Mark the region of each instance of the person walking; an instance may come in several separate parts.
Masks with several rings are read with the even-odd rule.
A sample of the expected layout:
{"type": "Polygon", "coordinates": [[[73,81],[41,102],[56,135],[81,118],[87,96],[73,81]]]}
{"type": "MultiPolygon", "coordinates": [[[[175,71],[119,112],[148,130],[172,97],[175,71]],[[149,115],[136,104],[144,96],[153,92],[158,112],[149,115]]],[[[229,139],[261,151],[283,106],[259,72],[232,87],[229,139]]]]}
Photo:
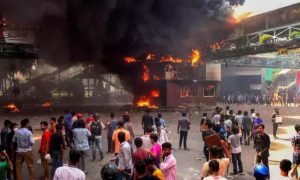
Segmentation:
{"type": "Polygon", "coordinates": [[[106,123],[106,127],[103,129],[107,129],[107,145],[108,149],[107,153],[111,153],[114,152],[113,148],[113,144],[112,140],[113,132],[116,130],[118,122],[116,118],[115,117],[115,113],[110,113],[110,120],[106,123]]]}
{"type": "Polygon", "coordinates": [[[61,132],[63,127],[62,125],[58,124],[56,126],[56,132],[51,137],[49,147],[49,152],[51,155],[52,160],[51,165],[51,176],[53,179],[56,169],[62,166],[63,166],[63,156],[65,148],[65,145],[63,136],[61,132]]]}
{"type": "Polygon", "coordinates": [[[186,116],[186,112],[182,112],[182,117],[179,119],[177,129],[177,133],[180,134],[179,145],[179,149],[181,149],[182,144],[182,140],[184,145],[184,150],[190,150],[187,147],[187,142],[188,130],[189,132],[191,122],[190,121],[186,116]]]}
{"type": "Polygon", "coordinates": [[[85,124],[84,120],[80,119],[78,120],[77,121],[77,126],[74,130],[73,128],[73,133],[74,149],[80,152],[81,156],[81,161],[80,166],[81,170],[85,172],[85,174],[87,174],[86,165],[86,160],[88,153],[89,147],[89,143],[88,139],[91,135],[91,134],[89,130],[85,128],[85,124]]]}
{"type": "Polygon", "coordinates": [[[124,114],[126,115],[123,115],[124,127],[130,134],[130,139],[129,143],[131,144],[131,147],[135,136],[132,123],[130,121],[130,116],[128,114],[124,114]]]}
{"type": "Polygon", "coordinates": [[[149,153],[142,147],[143,143],[142,139],[140,137],[136,137],[138,138],[135,138],[134,143],[136,147],[136,149],[133,153],[132,158],[133,164],[134,164],[139,161],[143,161],[147,159],[149,157],[149,153]]]}
{"type": "Polygon", "coordinates": [[[152,127],[148,127],[145,131],[144,135],[142,136],[141,137],[141,138],[143,142],[143,148],[146,149],[151,149],[152,146],[150,138],[150,134],[153,132],[153,128],[152,127]]]}
{"type": "Polygon", "coordinates": [[[298,178],[298,175],[297,170],[300,163],[300,125],[296,124],[295,127],[296,134],[293,137],[291,141],[293,148],[293,161],[292,176],[296,176],[294,177],[298,178]]]}
{"type": "Polygon", "coordinates": [[[233,135],[230,135],[228,139],[228,143],[230,144],[232,157],[233,169],[233,173],[230,174],[237,175],[238,173],[242,174],[243,172],[243,167],[241,159],[241,155],[242,149],[240,143],[240,139],[242,136],[242,135],[237,127],[233,127],[232,130],[233,135]],[[239,172],[237,169],[237,164],[239,168],[239,172]]]}
{"type": "Polygon", "coordinates": [[[21,122],[21,128],[17,131],[15,133],[13,137],[13,142],[17,142],[16,165],[16,170],[17,180],[22,180],[23,178],[22,171],[22,167],[25,160],[26,163],[28,168],[29,174],[29,178],[30,180],[34,180],[35,178],[34,163],[33,152],[32,152],[34,141],[32,133],[29,129],[28,131],[29,123],[29,119],[23,119],[21,122]]]}
{"type": "Polygon", "coordinates": [[[209,161],[209,148],[206,142],[204,141],[205,137],[212,135],[216,133],[212,128],[213,128],[213,123],[211,121],[207,121],[206,123],[207,129],[202,132],[202,138],[204,142],[203,152],[206,158],[206,161],[209,161]]]}
{"type": "Polygon", "coordinates": [[[150,114],[150,109],[148,109],[150,108],[146,109],[146,113],[142,118],[142,127],[144,131],[144,135],[146,130],[146,129],[152,127],[154,125],[153,118],[150,114]]]}
{"type": "Polygon", "coordinates": [[[39,179],[49,180],[50,178],[49,168],[48,161],[47,161],[45,156],[48,154],[50,138],[51,138],[51,134],[49,130],[48,129],[48,122],[46,121],[42,121],[40,124],[40,128],[43,133],[41,140],[41,142],[39,152],[41,160],[41,164],[44,170],[44,176],[43,176],[39,179]]]}
{"type": "Polygon", "coordinates": [[[102,121],[100,120],[99,115],[98,113],[97,113],[93,115],[93,119],[90,125],[91,137],[91,141],[93,161],[96,159],[96,148],[97,148],[99,152],[100,160],[102,160],[104,158],[102,148],[102,141],[101,139],[102,129],[104,129],[104,125],[102,121]]]}
{"type": "Polygon", "coordinates": [[[160,122],[156,122],[156,132],[158,136],[158,143],[161,145],[166,142],[168,142],[168,138],[166,130],[164,129],[160,122]]]}
{"type": "Polygon", "coordinates": [[[276,117],[279,117],[280,116],[279,111],[279,109],[277,108],[274,109],[275,112],[273,113],[271,118],[273,126],[273,136],[276,141],[277,137],[276,134],[277,136],[277,130],[279,125],[276,121],[276,117]]]}
{"type": "Polygon", "coordinates": [[[16,131],[18,130],[17,125],[16,123],[11,123],[10,126],[10,131],[7,138],[8,138],[7,140],[8,148],[7,152],[10,160],[11,161],[13,166],[13,170],[11,171],[10,172],[10,177],[7,179],[13,179],[11,178],[12,176],[14,180],[17,179],[16,176],[16,156],[17,144],[15,143],[13,143],[13,137],[16,131]]]}
{"type": "Polygon", "coordinates": [[[171,143],[167,142],[162,144],[162,154],[160,158],[161,158],[160,160],[161,162],[159,166],[164,175],[166,180],[176,180],[176,175],[177,163],[175,158],[172,153],[172,147],[171,143]]]}
{"type": "Polygon", "coordinates": [[[245,145],[250,145],[250,135],[252,127],[252,119],[248,116],[248,112],[246,111],[244,111],[244,114],[242,122],[243,137],[244,139],[245,145]]]}

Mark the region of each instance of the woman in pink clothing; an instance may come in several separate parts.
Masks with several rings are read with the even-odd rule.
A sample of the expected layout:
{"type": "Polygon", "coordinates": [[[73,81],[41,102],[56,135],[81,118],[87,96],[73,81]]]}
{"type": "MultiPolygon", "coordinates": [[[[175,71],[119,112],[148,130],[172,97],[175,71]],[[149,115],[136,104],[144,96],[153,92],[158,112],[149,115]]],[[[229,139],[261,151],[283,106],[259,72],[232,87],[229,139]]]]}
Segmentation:
{"type": "Polygon", "coordinates": [[[150,138],[152,146],[151,150],[149,152],[150,155],[153,159],[156,166],[159,167],[160,163],[160,157],[162,152],[161,145],[157,142],[158,140],[158,135],[156,134],[152,134],[154,133],[150,134],[150,138]]]}

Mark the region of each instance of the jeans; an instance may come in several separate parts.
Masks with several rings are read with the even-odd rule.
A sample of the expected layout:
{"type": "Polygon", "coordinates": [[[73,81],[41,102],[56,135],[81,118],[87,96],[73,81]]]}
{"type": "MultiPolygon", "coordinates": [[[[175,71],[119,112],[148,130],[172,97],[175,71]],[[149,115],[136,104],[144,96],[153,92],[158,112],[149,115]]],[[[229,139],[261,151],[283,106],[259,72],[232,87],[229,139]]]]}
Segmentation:
{"type": "Polygon", "coordinates": [[[239,172],[243,172],[243,167],[241,159],[241,153],[235,154],[232,153],[232,157],[233,169],[234,174],[237,174],[238,170],[237,172],[237,164],[239,167],[239,172]]]}
{"type": "Polygon", "coordinates": [[[131,175],[121,172],[120,171],[117,175],[115,180],[123,180],[125,178],[127,180],[131,180],[131,175]]]}
{"type": "Polygon", "coordinates": [[[107,142],[108,146],[106,147],[108,147],[108,151],[106,152],[114,152],[112,148],[112,135],[108,135],[107,138],[107,142]]]}
{"type": "Polygon", "coordinates": [[[51,155],[52,161],[51,165],[52,165],[51,172],[51,176],[53,179],[55,172],[55,170],[59,167],[63,166],[63,161],[61,151],[53,151],[51,155]]]}
{"type": "Polygon", "coordinates": [[[207,162],[208,160],[209,162],[209,148],[205,146],[204,145],[203,151],[207,162]]]}
{"type": "Polygon", "coordinates": [[[183,139],[184,146],[185,150],[187,148],[187,144],[186,146],[187,142],[186,144],[188,133],[187,131],[180,131],[180,137],[179,144],[179,148],[181,148],[182,142],[183,139]]]}
{"type": "Polygon", "coordinates": [[[85,172],[86,172],[86,159],[88,154],[87,150],[85,151],[79,151],[81,155],[80,160],[80,161],[79,165],[81,170],[85,172]]]}
{"type": "Polygon", "coordinates": [[[26,163],[28,168],[29,174],[30,177],[26,179],[34,180],[35,179],[34,166],[33,152],[31,151],[27,152],[17,152],[16,157],[16,168],[17,180],[22,180],[23,178],[22,167],[25,160],[26,163]]]}
{"type": "MultiPolygon", "coordinates": [[[[243,130],[243,137],[246,144],[246,141],[251,141],[250,140],[250,136],[249,138],[250,134],[250,130],[243,130]]],[[[248,143],[249,143],[250,142],[248,142],[248,143]]]]}
{"type": "Polygon", "coordinates": [[[274,138],[277,138],[276,133],[277,135],[278,123],[273,123],[273,134],[274,138]]]}
{"type": "Polygon", "coordinates": [[[95,139],[91,141],[92,151],[93,160],[96,159],[96,147],[99,151],[99,155],[101,159],[103,159],[103,155],[102,146],[101,138],[95,138],[95,139]]]}

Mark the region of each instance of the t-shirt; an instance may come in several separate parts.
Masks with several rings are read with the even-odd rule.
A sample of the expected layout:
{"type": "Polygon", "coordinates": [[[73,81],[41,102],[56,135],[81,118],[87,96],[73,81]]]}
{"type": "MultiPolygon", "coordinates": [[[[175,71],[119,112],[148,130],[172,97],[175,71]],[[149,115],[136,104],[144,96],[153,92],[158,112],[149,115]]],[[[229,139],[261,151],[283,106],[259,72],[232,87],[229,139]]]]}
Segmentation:
{"type": "Polygon", "coordinates": [[[134,164],[139,161],[142,161],[148,158],[149,156],[148,152],[143,149],[138,149],[133,153],[132,157],[133,155],[132,161],[133,159],[133,164],[134,164]]]}
{"type": "Polygon", "coordinates": [[[45,154],[47,150],[47,144],[49,144],[50,140],[51,134],[49,130],[45,130],[42,136],[40,147],[39,151],[41,152],[39,153],[45,154]]]}
{"type": "Polygon", "coordinates": [[[129,141],[130,139],[130,133],[126,130],[123,128],[115,130],[113,134],[112,139],[115,143],[114,142],[114,146],[115,150],[114,148],[115,153],[119,153],[120,151],[120,143],[118,139],[118,134],[121,132],[125,133],[125,141],[129,141]]]}
{"type": "Polygon", "coordinates": [[[228,143],[229,143],[231,148],[231,152],[232,154],[236,154],[241,153],[242,149],[241,150],[240,139],[242,136],[242,134],[240,133],[235,135],[230,135],[228,138],[228,143]]]}
{"type": "Polygon", "coordinates": [[[275,180],[292,180],[292,178],[280,175],[279,177],[274,179],[275,180]]]}
{"type": "Polygon", "coordinates": [[[220,124],[219,120],[220,122],[220,114],[215,114],[212,119],[212,122],[215,124],[220,124]]]}
{"type": "Polygon", "coordinates": [[[157,170],[153,170],[155,171],[151,174],[159,180],[165,180],[165,179],[164,175],[160,169],[155,169],[157,170]]]}
{"type": "MultiPolygon", "coordinates": [[[[224,158],[220,159],[214,159],[217,160],[219,163],[219,168],[220,168],[218,173],[219,173],[220,176],[224,176],[226,175],[228,166],[230,161],[229,158],[224,158]]],[[[209,174],[209,163],[210,161],[206,162],[205,162],[202,167],[201,176],[203,177],[207,177],[209,174]]]]}
{"type": "Polygon", "coordinates": [[[299,154],[299,148],[298,150],[297,145],[298,143],[300,147],[300,135],[299,134],[295,134],[297,135],[294,135],[291,141],[294,146],[295,144],[295,147],[293,149],[293,154],[296,156],[300,155],[299,154]]]}
{"type": "Polygon", "coordinates": [[[243,119],[242,124],[243,130],[247,131],[251,130],[252,120],[249,116],[244,116],[243,119]]]}
{"type": "Polygon", "coordinates": [[[61,134],[55,133],[56,134],[52,135],[51,140],[51,150],[54,151],[61,151],[61,145],[65,144],[64,143],[64,140],[61,134]]]}
{"type": "Polygon", "coordinates": [[[7,174],[8,169],[9,167],[7,162],[0,162],[0,180],[6,180],[7,174]]]}
{"type": "Polygon", "coordinates": [[[216,176],[210,175],[212,176],[209,176],[203,179],[206,180],[226,180],[228,179],[221,177],[223,176],[216,176]]]}
{"type": "Polygon", "coordinates": [[[159,167],[160,161],[160,156],[162,151],[161,146],[159,143],[155,143],[155,145],[154,143],[151,149],[151,151],[154,156],[154,157],[153,159],[156,166],[159,167]]]}
{"type": "Polygon", "coordinates": [[[143,142],[143,146],[141,146],[145,149],[151,149],[152,146],[150,138],[150,135],[144,135],[142,136],[141,137],[141,138],[143,142]]]}
{"type": "Polygon", "coordinates": [[[53,179],[54,180],[85,180],[85,175],[83,171],[75,167],[71,167],[67,165],[60,167],[56,169],[53,179]]]}

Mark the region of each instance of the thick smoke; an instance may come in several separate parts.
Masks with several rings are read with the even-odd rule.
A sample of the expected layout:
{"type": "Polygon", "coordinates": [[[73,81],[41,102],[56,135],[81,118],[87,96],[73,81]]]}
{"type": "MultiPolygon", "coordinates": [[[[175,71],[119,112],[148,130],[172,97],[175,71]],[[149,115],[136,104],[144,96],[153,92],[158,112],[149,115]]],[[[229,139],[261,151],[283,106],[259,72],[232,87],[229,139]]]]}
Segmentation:
{"type": "Polygon", "coordinates": [[[150,52],[158,55],[174,54],[178,56],[186,55],[193,48],[200,48],[206,46],[211,43],[226,38],[233,26],[227,24],[232,12],[229,3],[224,0],[0,0],[0,12],[9,19],[15,23],[28,24],[35,25],[39,27],[36,33],[36,45],[40,50],[40,56],[52,64],[56,65],[77,62],[95,62],[105,66],[111,72],[118,73],[122,79],[130,84],[130,80],[137,70],[137,66],[124,66],[122,58],[129,55],[131,56],[140,57],[150,52]]]}

